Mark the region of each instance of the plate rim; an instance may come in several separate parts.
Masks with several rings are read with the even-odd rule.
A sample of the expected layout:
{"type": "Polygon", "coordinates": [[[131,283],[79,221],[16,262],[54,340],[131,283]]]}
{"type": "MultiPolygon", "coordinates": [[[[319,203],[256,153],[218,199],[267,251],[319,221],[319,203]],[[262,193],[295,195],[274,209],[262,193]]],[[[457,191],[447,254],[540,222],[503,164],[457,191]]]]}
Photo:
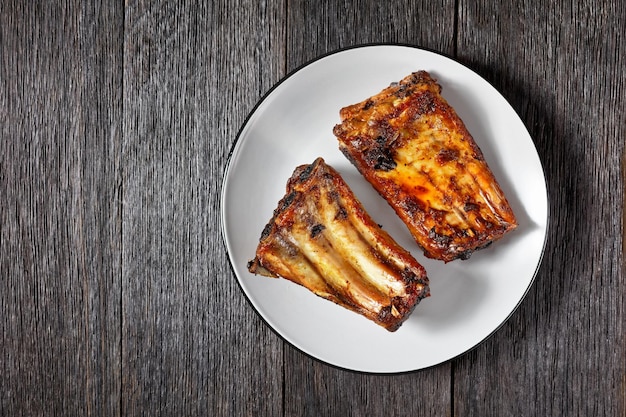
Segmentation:
{"type": "Polygon", "coordinates": [[[505,96],[488,80],[471,68],[454,57],[436,50],[408,43],[394,42],[373,42],[352,45],[328,51],[304,62],[288,72],[259,97],[242,122],[227,155],[227,159],[220,184],[220,228],[222,244],[227,255],[228,264],[237,284],[247,303],[269,329],[292,348],[317,362],[333,368],[364,375],[400,375],[418,372],[433,368],[455,360],[467,354],[481,346],[503,327],[518,310],[533,286],[543,262],[549,236],[551,220],[550,205],[550,191],[544,165],[541,159],[535,142],[524,122],[505,96]],[[226,230],[226,214],[225,209],[226,191],[226,185],[233,162],[233,157],[241,141],[241,136],[258,109],[270,96],[277,89],[284,83],[302,70],[317,62],[330,56],[357,49],[365,49],[371,47],[402,47],[432,53],[453,61],[477,76],[495,90],[510,107],[525,128],[535,152],[540,166],[545,189],[546,211],[544,236],[537,264],[526,288],[518,301],[507,316],[489,333],[483,338],[467,349],[449,358],[430,365],[411,369],[392,371],[382,371],[355,369],[326,361],[305,350],[288,339],[275,328],[261,313],[256,307],[243,286],[234,267],[226,230]]]}

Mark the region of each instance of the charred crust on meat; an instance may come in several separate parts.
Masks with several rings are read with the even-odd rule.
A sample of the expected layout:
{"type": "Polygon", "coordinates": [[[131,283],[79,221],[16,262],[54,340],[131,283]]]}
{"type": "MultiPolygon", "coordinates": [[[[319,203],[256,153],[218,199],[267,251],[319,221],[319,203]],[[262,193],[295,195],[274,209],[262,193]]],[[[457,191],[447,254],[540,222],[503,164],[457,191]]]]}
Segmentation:
{"type": "Polygon", "coordinates": [[[309,165],[304,169],[302,171],[298,176],[299,180],[302,182],[306,181],[309,178],[315,167],[315,163],[309,165]]]}
{"type": "Polygon", "coordinates": [[[418,281],[417,276],[414,271],[408,268],[404,268],[401,274],[402,277],[405,281],[406,282],[410,283],[418,281]]]}
{"type": "Polygon", "coordinates": [[[295,191],[291,191],[284,199],[282,199],[279,207],[279,211],[283,211],[287,209],[293,202],[296,198],[298,194],[299,193],[295,191]]]}
{"type": "Polygon", "coordinates": [[[261,234],[261,240],[267,238],[270,234],[274,225],[273,221],[266,224],[261,234]]]}
{"type": "Polygon", "coordinates": [[[436,158],[436,160],[439,165],[443,165],[449,162],[454,161],[458,159],[459,154],[458,150],[454,149],[450,149],[442,148],[438,153],[435,158],[436,158]]]}
{"type": "Polygon", "coordinates": [[[326,228],[323,224],[319,223],[313,225],[310,230],[310,236],[313,240],[315,238],[320,234],[321,234],[324,229],[326,228]]]}
{"type": "Polygon", "coordinates": [[[338,204],[340,201],[340,196],[337,190],[331,190],[326,194],[327,196],[327,200],[329,204],[338,204]]]}
{"type": "Polygon", "coordinates": [[[374,169],[384,171],[390,171],[396,168],[397,164],[394,159],[390,157],[387,155],[380,155],[376,158],[376,162],[374,165],[374,169]]]}
{"type": "Polygon", "coordinates": [[[363,104],[362,109],[363,110],[367,110],[373,106],[374,102],[372,100],[368,100],[363,104]]]}
{"type": "Polygon", "coordinates": [[[450,236],[448,236],[441,234],[436,231],[434,227],[429,230],[429,234],[428,235],[430,239],[431,239],[439,245],[444,247],[448,245],[452,239],[450,236]]]}
{"type": "Polygon", "coordinates": [[[383,147],[377,147],[372,149],[368,152],[366,157],[370,166],[372,166],[375,170],[386,171],[390,171],[396,168],[397,164],[394,158],[393,152],[389,148],[383,147]]]}
{"type": "Polygon", "coordinates": [[[344,206],[343,205],[339,205],[337,212],[334,219],[339,221],[343,221],[347,219],[348,217],[348,213],[344,206]]]}
{"type": "Polygon", "coordinates": [[[406,211],[409,215],[414,216],[418,213],[426,211],[426,205],[420,200],[416,198],[407,198],[398,202],[400,208],[406,211]]]}
{"type": "Polygon", "coordinates": [[[430,91],[427,91],[422,94],[418,95],[413,104],[414,106],[415,112],[420,114],[425,115],[435,112],[437,108],[437,103],[434,96],[430,91]]]}

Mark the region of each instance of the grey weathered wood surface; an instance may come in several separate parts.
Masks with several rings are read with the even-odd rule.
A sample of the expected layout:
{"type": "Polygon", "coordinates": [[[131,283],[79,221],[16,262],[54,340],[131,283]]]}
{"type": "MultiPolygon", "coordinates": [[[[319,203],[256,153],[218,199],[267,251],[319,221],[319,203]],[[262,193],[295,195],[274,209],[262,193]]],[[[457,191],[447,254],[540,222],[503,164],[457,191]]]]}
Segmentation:
{"type": "Polygon", "coordinates": [[[623,229],[624,180],[626,7],[619,2],[576,1],[567,3],[526,2],[507,5],[497,1],[383,2],[226,1],[180,2],[27,2],[7,0],[0,5],[0,415],[155,415],[272,416],[427,415],[626,416],[626,358],[623,229]],[[368,42],[400,42],[428,48],[452,56],[487,78],[512,104],[532,134],[544,167],[550,194],[551,223],[544,260],[532,289],[517,311],[496,334],[468,354],[433,368],[401,375],[366,375],[333,368],[306,356],[283,342],[257,317],[236,284],[220,237],[219,196],[223,171],[238,130],[257,100],[288,72],[326,52],[368,42]]]}

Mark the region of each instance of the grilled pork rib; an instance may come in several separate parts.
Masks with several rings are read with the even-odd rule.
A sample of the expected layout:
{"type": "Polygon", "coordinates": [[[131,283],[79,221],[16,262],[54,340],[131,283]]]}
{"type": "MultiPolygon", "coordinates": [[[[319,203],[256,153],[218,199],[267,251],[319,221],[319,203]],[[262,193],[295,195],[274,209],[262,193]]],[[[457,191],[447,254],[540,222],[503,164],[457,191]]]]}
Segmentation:
{"type": "Polygon", "coordinates": [[[441,95],[441,87],[426,71],[420,71],[412,74],[362,102],[346,107],[340,110],[341,123],[334,127],[340,149],[361,173],[388,202],[404,222],[426,256],[447,262],[459,258],[466,259],[476,250],[486,246],[517,227],[517,221],[506,198],[488,166],[481,151],[454,110],[441,95]]]}
{"type": "Polygon", "coordinates": [[[247,264],[250,272],[270,277],[283,277],[307,288],[315,294],[360,314],[391,331],[396,331],[411,313],[420,300],[429,295],[429,282],[423,267],[371,219],[337,171],[318,158],[311,164],[297,167],[287,184],[285,196],[280,200],[272,218],[264,229],[256,251],[256,257],[247,264]]]}

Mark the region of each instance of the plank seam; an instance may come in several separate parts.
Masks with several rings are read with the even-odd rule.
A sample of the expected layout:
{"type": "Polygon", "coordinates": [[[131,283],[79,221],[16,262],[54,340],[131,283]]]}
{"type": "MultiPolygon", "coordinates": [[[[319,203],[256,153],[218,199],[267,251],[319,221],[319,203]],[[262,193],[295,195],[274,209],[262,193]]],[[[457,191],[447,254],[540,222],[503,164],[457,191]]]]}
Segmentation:
{"type": "Polygon", "coordinates": [[[124,415],[124,363],[125,354],[124,349],[124,298],[123,294],[124,290],[124,231],[124,182],[125,178],[124,173],[124,164],[125,124],[125,119],[126,75],[125,76],[126,62],[125,44],[126,34],[126,23],[127,3],[124,1],[122,9],[122,21],[121,40],[120,45],[121,49],[121,65],[122,65],[120,110],[121,114],[121,143],[120,147],[121,157],[119,175],[120,173],[118,196],[118,207],[120,219],[120,230],[119,271],[120,292],[119,305],[120,317],[119,324],[120,338],[118,347],[120,352],[119,369],[119,387],[120,391],[118,401],[118,411],[120,417],[124,415]]]}

